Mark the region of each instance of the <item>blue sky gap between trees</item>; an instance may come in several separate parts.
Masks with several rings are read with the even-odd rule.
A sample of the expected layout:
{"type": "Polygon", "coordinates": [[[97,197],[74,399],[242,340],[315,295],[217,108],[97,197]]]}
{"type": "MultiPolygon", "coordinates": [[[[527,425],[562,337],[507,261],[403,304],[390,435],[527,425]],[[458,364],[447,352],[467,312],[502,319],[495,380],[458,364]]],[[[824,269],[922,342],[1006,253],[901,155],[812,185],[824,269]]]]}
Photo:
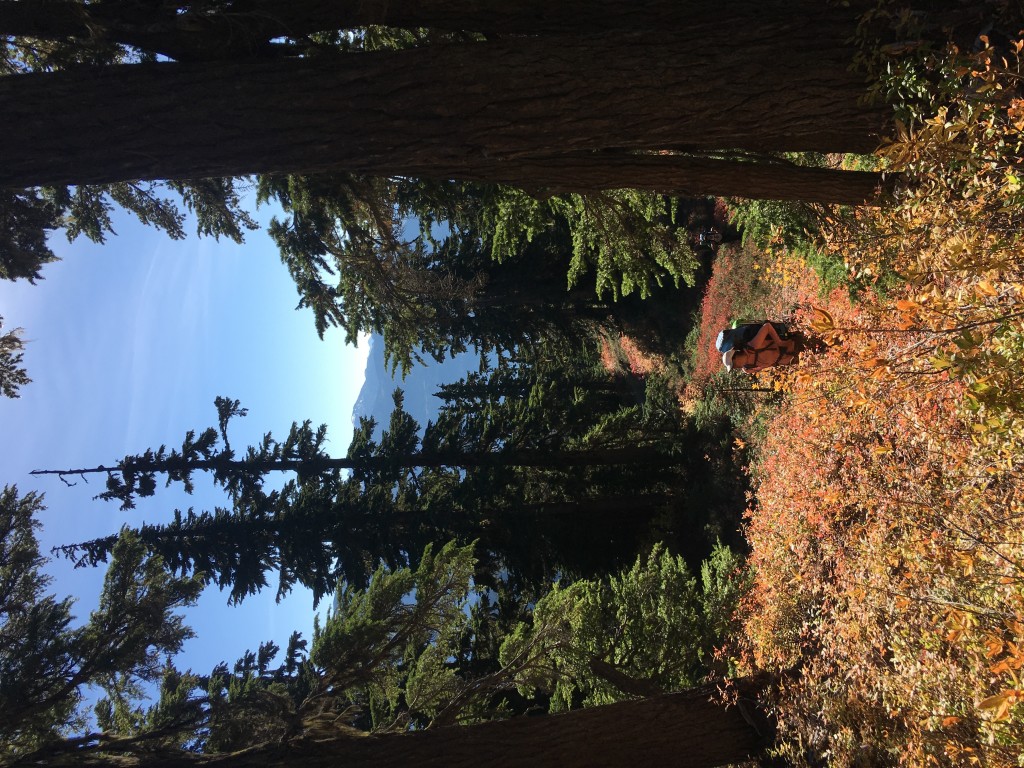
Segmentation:
{"type": "MultiPolygon", "coordinates": [[[[59,231],[51,237],[51,246],[62,260],[44,268],[41,282],[0,283],[0,309],[5,329],[24,328],[25,365],[32,380],[14,400],[0,397],[0,423],[7,438],[0,449],[0,465],[6,483],[45,493],[46,507],[40,539],[42,550],[115,532],[121,525],[168,520],[174,508],[208,509],[227,500],[200,476],[193,497],[169,487],[128,514],[92,497],[103,488],[101,476],[68,488],[57,477],[31,477],[31,469],[105,464],[150,447],[179,444],[185,430],[216,424],[215,396],[239,398],[251,415],[232,421],[232,437],[240,446],[259,439],[266,430],[284,434],[293,420],[328,424],[331,451],[344,454],[350,440],[352,408],[363,382],[368,344],[346,346],[341,330],[332,329],[319,341],[309,311],[296,312],[297,293],[277,250],[263,229],[248,233],[245,245],[193,236],[179,242],[119,211],[113,221],[117,233],[101,246],[81,238],[70,245],[59,231]]],[[[229,608],[225,594],[210,587],[186,619],[198,636],[185,646],[183,664],[206,672],[219,661],[231,662],[264,639],[284,645],[292,629],[309,635],[313,614],[312,595],[300,588],[278,606],[271,590],[229,608]]],[[[54,559],[47,570],[54,578],[52,593],[78,597],[75,614],[81,620],[95,607],[103,576],[103,569],[73,569],[67,561],[54,559]]],[[[264,228],[272,213],[264,208],[259,217],[264,228]]]]}

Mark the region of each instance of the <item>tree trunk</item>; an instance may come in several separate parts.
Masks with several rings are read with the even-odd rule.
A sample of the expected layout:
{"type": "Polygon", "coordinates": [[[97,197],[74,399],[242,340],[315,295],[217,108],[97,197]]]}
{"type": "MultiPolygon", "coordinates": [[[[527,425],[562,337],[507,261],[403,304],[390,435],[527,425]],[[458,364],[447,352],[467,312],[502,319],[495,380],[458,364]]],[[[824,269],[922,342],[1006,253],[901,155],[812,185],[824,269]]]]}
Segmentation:
{"type": "Polygon", "coordinates": [[[441,468],[446,467],[471,468],[528,467],[559,469],[594,466],[636,465],[651,466],[678,466],[687,462],[683,456],[672,454],[657,446],[632,445],[620,448],[554,449],[532,448],[491,451],[429,451],[398,455],[272,459],[231,459],[220,457],[205,459],[126,459],[117,465],[59,470],[33,470],[30,474],[63,476],[112,473],[159,474],[210,471],[220,474],[243,473],[247,475],[263,475],[273,472],[292,472],[308,476],[341,469],[369,472],[398,468],[441,468]]]}
{"type": "MultiPolygon", "coordinates": [[[[372,736],[309,738],[281,745],[272,745],[221,756],[149,753],[142,759],[126,755],[108,756],[86,753],[57,757],[44,763],[51,766],[73,765],[162,768],[197,766],[208,768],[470,768],[486,765],[495,768],[632,768],[637,765],[705,768],[739,762],[759,752],[772,741],[771,725],[766,718],[752,716],[752,702],[726,707],[716,701],[713,689],[707,688],[581,710],[554,716],[521,717],[469,726],[454,726],[409,733],[372,736]]],[[[734,682],[742,695],[751,695],[764,687],[760,683],[744,680],[734,682]]]]}
{"type": "Polygon", "coordinates": [[[184,61],[228,60],[240,55],[269,56],[276,52],[272,40],[284,38],[296,39],[316,32],[358,28],[372,25],[514,35],[569,34],[634,30],[686,29],[704,23],[736,28],[788,16],[802,17],[826,13],[843,15],[851,29],[857,14],[848,9],[823,8],[819,0],[732,0],[728,6],[706,0],[636,0],[627,4],[617,0],[516,0],[302,0],[230,0],[211,13],[207,7],[196,11],[187,1],[144,4],[134,0],[95,0],[87,6],[75,0],[5,0],[0,3],[0,35],[53,40],[74,39],[126,45],[184,61]]]}
{"type": "MultiPolygon", "coordinates": [[[[853,0],[829,7],[816,0],[732,0],[727,4],[710,0],[634,0],[628,3],[617,0],[425,0],[290,0],[286,5],[277,0],[233,0],[221,4],[213,14],[206,8],[197,11],[185,0],[146,5],[135,0],[94,0],[87,6],[74,0],[5,0],[0,3],[0,34],[47,39],[75,38],[128,45],[182,60],[226,60],[238,55],[273,55],[272,39],[299,38],[320,31],[357,28],[372,25],[518,35],[561,34],[639,30],[683,29],[709,23],[733,30],[785,17],[819,18],[824,13],[845,19],[851,32],[859,14],[876,6],[878,0],[853,0]]],[[[994,14],[981,3],[969,5],[955,0],[929,0],[916,9],[922,21],[931,21],[931,28],[969,27],[972,35],[994,14]]]]}
{"type": "Polygon", "coordinates": [[[627,187],[683,197],[713,196],[803,201],[810,203],[860,205],[878,201],[898,180],[898,174],[884,179],[881,173],[800,166],[780,160],[772,161],[762,157],[743,160],[676,154],[651,154],[588,152],[554,156],[521,158],[509,162],[479,163],[474,167],[454,171],[459,179],[505,184],[522,188],[537,194],[594,193],[627,187]]]}
{"type": "MultiPolygon", "coordinates": [[[[863,81],[847,71],[846,26],[805,19],[763,23],[757,30],[699,26],[684,33],[622,33],[604,36],[507,40],[318,59],[195,65],[161,63],[0,77],[0,105],[6,124],[0,186],[101,183],[119,180],[235,176],[259,172],[312,172],[333,170],[446,178],[514,174],[517,161],[540,166],[533,158],[609,149],[656,150],[685,143],[691,149],[871,151],[885,123],[885,110],[859,105],[863,81]]],[[[572,180],[568,169],[551,160],[553,179],[541,168],[528,172],[535,187],[563,187],[572,180]]],[[[618,177],[604,169],[601,186],[633,187],[635,167],[618,167],[618,177]]],[[[679,167],[679,159],[667,154],[664,165],[679,167]]]]}

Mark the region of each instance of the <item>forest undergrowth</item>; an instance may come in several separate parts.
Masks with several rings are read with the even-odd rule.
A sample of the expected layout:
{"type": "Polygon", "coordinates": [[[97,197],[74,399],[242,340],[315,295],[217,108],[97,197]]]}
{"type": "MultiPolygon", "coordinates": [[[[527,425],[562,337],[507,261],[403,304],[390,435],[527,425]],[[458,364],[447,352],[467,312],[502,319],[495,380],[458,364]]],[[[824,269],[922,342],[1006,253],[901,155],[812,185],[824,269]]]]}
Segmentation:
{"type": "MultiPolygon", "coordinates": [[[[884,206],[823,215],[816,240],[821,256],[841,260],[858,285],[876,285],[877,290],[824,289],[805,257],[788,247],[780,229],[769,241],[743,249],[765,313],[793,313],[798,326],[828,342],[825,352],[804,354],[798,365],[745,378],[703,370],[704,387],[721,391],[742,379],[770,392],[756,400],[736,452],[750,461],[752,493],[745,528],[754,587],[746,598],[744,635],[733,650],[741,669],[773,671],[782,679],[775,704],[784,755],[794,764],[1024,766],[1024,342],[1024,104],[1018,43],[1007,50],[936,58],[922,65],[943,88],[926,107],[919,107],[878,154],[885,169],[906,174],[904,189],[884,206]]],[[[705,325],[726,310],[707,300],[705,325]]],[[[702,354],[711,337],[699,341],[702,354]]]]}

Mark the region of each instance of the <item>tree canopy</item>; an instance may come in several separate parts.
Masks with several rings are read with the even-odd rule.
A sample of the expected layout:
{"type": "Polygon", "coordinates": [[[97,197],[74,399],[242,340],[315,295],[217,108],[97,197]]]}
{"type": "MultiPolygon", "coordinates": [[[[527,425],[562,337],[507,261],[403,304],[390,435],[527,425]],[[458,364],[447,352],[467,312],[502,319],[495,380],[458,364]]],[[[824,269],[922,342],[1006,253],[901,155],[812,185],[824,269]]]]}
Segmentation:
{"type": "Polygon", "coordinates": [[[137,693],[139,684],[159,680],[165,655],[175,654],[192,634],[177,611],[194,603],[202,587],[200,578],[172,578],[159,557],[150,557],[138,539],[127,532],[112,549],[112,558],[98,606],[80,626],[73,625],[72,600],[46,594],[50,579],[41,573],[43,562],[34,533],[39,524],[32,516],[42,510],[42,498],[34,494],[20,495],[15,487],[6,486],[0,494],[0,727],[0,761],[9,762],[31,754],[41,758],[70,732],[81,731],[87,722],[80,707],[86,685],[103,689],[114,706],[137,693]]]}
{"type": "MultiPolygon", "coordinates": [[[[297,422],[282,441],[267,433],[261,443],[238,451],[229,440],[229,421],[246,413],[237,400],[217,398],[218,426],[187,433],[180,448],[158,447],[105,467],[45,471],[65,475],[105,474],[107,487],[99,496],[131,509],[138,497],[153,496],[161,479],[191,489],[196,473],[207,473],[227,493],[229,507],[175,512],[172,522],[141,525],[137,534],[176,571],[202,574],[239,600],[268,586],[268,576],[277,574],[279,598],[299,582],[313,590],[317,598],[330,594],[339,578],[362,586],[379,561],[396,568],[412,563],[426,545],[479,540],[479,553],[486,566],[477,577],[490,581],[502,569],[529,585],[542,585],[557,573],[590,574],[625,561],[657,539],[658,528],[669,528],[685,508],[708,500],[686,492],[687,481],[714,449],[680,419],[677,410],[645,409],[637,404],[638,393],[589,363],[548,357],[555,350],[546,346],[533,357],[524,353],[445,391],[448,400],[437,421],[423,429],[405,412],[399,395],[389,422],[379,432],[373,420],[362,421],[344,458],[325,454],[326,427],[297,422]],[[264,486],[269,474],[286,473],[284,483],[264,486]]],[[[95,565],[108,557],[116,535],[61,548],[80,564],[95,565]]],[[[686,535],[681,526],[679,537],[696,561],[706,554],[715,536],[686,535]]]]}
{"type": "MultiPolygon", "coordinates": [[[[229,667],[223,663],[206,675],[177,669],[171,659],[189,632],[172,610],[195,600],[197,581],[168,578],[158,559],[146,558],[132,534],[123,535],[107,577],[100,608],[81,629],[69,629],[69,601],[45,597],[31,515],[40,510],[39,498],[7,488],[0,499],[3,596],[0,655],[4,670],[0,701],[5,739],[0,765],[103,765],[116,758],[121,764],[234,763],[284,764],[300,755],[319,764],[331,754],[357,765],[405,760],[432,765],[455,744],[469,738],[477,759],[492,753],[508,728],[487,723],[508,722],[523,744],[587,746],[572,735],[578,715],[559,717],[553,729],[528,725],[537,718],[506,718],[529,707],[539,708],[564,685],[561,708],[576,709],[581,703],[620,702],[627,709],[609,710],[604,717],[624,717],[633,706],[641,723],[651,708],[690,714],[724,731],[720,737],[702,737],[700,766],[737,759],[758,749],[768,735],[719,702],[708,700],[709,688],[663,699],[664,692],[694,685],[715,668],[704,651],[721,642],[720,623],[708,623],[699,616],[732,615],[740,582],[734,565],[719,567],[700,589],[682,562],[657,549],[611,581],[579,582],[503,619],[500,595],[473,585],[473,547],[427,547],[416,568],[378,569],[362,590],[342,582],[326,620],[315,625],[311,647],[294,633],[279,665],[277,645],[264,643],[229,667]],[[661,642],[663,632],[685,632],[695,648],[687,663],[664,665],[675,649],[661,642]],[[87,727],[80,706],[84,685],[100,684],[106,693],[96,706],[97,731],[87,727]],[[138,682],[159,681],[159,700],[149,704],[138,682]],[[723,603],[717,590],[731,582],[733,598],[723,603]],[[397,741],[395,735],[440,734],[397,741]],[[656,699],[630,705],[639,693],[656,699]]],[[[604,718],[586,715],[579,725],[587,729],[604,718]]],[[[647,737],[639,733],[621,736],[642,745],[647,737]]],[[[737,682],[746,695],[760,684],[737,682]]],[[[683,727],[682,732],[697,735],[696,723],[683,727]]],[[[522,765],[529,748],[509,764],[522,765]]]]}
{"type": "MultiPolygon", "coordinates": [[[[14,329],[0,335],[0,394],[9,398],[17,398],[19,389],[31,381],[22,365],[24,344],[20,336],[20,329],[14,329]]],[[[3,318],[0,316],[0,332],[3,328],[3,318]]]]}

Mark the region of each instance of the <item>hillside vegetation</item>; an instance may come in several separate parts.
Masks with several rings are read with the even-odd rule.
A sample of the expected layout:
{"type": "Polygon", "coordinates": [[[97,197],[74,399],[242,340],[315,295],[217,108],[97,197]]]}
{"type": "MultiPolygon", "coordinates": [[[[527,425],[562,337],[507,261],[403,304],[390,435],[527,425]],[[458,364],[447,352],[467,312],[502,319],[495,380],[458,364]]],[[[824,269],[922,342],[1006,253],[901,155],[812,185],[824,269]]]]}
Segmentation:
{"type": "Polygon", "coordinates": [[[732,650],[742,668],[776,671],[782,679],[774,705],[782,729],[781,751],[796,764],[824,759],[831,765],[1019,765],[1024,749],[1024,474],[1024,264],[1021,259],[1023,105],[1018,41],[1000,49],[926,59],[915,82],[918,100],[902,104],[906,119],[876,158],[887,171],[907,174],[907,189],[881,207],[765,218],[765,212],[738,205],[737,218],[761,216],[742,248],[722,250],[707,290],[684,408],[729,414],[740,427],[736,456],[749,456],[754,491],[745,523],[753,585],[743,612],[745,631],[732,650]],[[745,401],[730,391],[754,379],[715,371],[712,330],[730,316],[753,311],[769,316],[791,315],[799,327],[828,343],[826,352],[805,354],[799,365],[760,374],[745,401]],[[842,287],[825,281],[838,264],[847,275],[842,287]]]}

